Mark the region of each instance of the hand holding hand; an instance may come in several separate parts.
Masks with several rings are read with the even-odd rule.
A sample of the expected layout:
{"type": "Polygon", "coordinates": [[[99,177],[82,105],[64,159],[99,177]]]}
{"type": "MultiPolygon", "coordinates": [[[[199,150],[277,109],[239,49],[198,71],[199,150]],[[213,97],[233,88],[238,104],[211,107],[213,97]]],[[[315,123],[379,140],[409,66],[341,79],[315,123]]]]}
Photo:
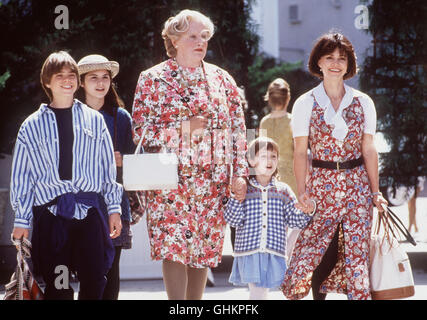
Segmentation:
{"type": "Polygon", "coordinates": [[[303,193],[303,194],[298,195],[297,199],[298,201],[299,202],[295,204],[295,207],[300,210],[307,214],[312,214],[315,208],[315,201],[309,197],[307,193],[303,193]]]}
{"type": "Polygon", "coordinates": [[[234,198],[239,201],[242,202],[243,202],[246,196],[247,189],[247,185],[246,180],[242,177],[236,177],[238,178],[233,178],[232,182],[232,186],[231,190],[234,195],[234,198]]]}
{"type": "Polygon", "coordinates": [[[121,233],[122,225],[120,215],[119,213],[111,213],[113,214],[109,215],[109,221],[110,237],[113,239],[118,237],[121,233]]]}

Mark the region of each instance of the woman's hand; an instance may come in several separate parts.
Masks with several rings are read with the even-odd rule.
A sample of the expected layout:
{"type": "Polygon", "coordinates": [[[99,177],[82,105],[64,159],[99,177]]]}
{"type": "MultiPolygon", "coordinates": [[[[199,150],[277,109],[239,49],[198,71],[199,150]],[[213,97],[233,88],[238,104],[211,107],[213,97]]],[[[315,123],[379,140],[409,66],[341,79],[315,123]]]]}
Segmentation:
{"type": "Polygon", "coordinates": [[[206,117],[198,115],[199,116],[194,116],[190,118],[189,122],[190,130],[190,134],[196,133],[197,134],[204,129],[205,129],[208,123],[208,119],[206,117]]]}
{"type": "Polygon", "coordinates": [[[303,204],[300,202],[296,203],[295,206],[298,209],[302,211],[307,214],[312,215],[315,213],[316,205],[316,203],[314,199],[309,198],[307,194],[303,194],[301,200],[304,201],[303,204]]]}
{"type": "Polygon", "coordinates": [[[378,192],[373,195],[373,202],[376,207],[379,213],[380,212],[384,212],[388,203],[380,192],[378,192]]]}
{"type": "Polygon", "coordinates": [[[298,203],[295,204],[295,207],[305,213],[309,213],[313,212],[314,207],[314,203],[312,199],[311,200],[307,193],[302,193],[297,196],[298,203]]]}

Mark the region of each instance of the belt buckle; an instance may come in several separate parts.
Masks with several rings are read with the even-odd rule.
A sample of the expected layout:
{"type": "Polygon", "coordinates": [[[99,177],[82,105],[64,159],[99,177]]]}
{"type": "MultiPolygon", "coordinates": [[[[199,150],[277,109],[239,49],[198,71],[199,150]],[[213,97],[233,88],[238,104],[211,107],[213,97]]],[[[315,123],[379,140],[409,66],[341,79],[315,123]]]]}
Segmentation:
{"type": "Polygon", "coordinates": [[[336,168],[339,172],[341,170],[339,165],[339,161],[336,162],[337,166],[336,168]]]}

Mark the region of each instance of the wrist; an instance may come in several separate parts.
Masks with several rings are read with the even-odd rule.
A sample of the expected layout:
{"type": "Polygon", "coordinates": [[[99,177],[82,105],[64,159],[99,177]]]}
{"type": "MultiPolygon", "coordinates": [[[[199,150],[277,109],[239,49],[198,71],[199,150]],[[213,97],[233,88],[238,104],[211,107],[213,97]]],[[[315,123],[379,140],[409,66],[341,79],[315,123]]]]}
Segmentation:
{"type": "Polygon", "coordinates": [[[371,196],[374,197],[378,196],[382,196],[382,193],[378,191],[376,192],[371,193],[371,196]]]}
{"type": "Polygon", "coordinates": [[[311,200],[313,204],[313,211],[308,215],[313,216],[315,214],[317,207],[317,205],[315,200],[311,199],[311,200]]]}
{"type": "Polygon", "coordinates": [[[300,196],[302,196],[306,193],[305,190],[303,191],[297,191],[297,195],[300,196]]]}

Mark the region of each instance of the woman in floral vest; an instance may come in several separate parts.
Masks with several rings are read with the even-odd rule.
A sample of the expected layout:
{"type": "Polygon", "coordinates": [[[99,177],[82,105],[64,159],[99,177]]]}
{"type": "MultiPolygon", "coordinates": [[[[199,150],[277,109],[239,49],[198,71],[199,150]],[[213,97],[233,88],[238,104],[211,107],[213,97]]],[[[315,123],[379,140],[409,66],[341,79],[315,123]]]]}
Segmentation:
{"type": "Polygon", "coordinates": [[[246,145],[246,131],[243,111],[237,87],[233,78],[224,70],[203,60],[206,54],[208,40],[212,37],[214,29],[211,20],[197,11],[183,10],[177,16],[169,18],[166,22],[162,34],[169,59],[141,73],[137,84],[133,107],[134,135],[135,144],[142,138],[145,151],[156,152],[163,148],[175,151],[179,159],[178,171],[179,177],[178,190],[157,190],[148,192],[148,229],[151,247],[151,257],[155,260],[163,260],[163,277],[169,299],[201,299],[205,286],[208,267],[216,267],[221,260],[226,222],[223,217],[223,211],[229,195],[232,180],[232,189],[243,199],[246,192],[247,163],[245,159],[246,145]]]}
{"type": "Polygon", "coordinates": [[[317,211],[310,225],[301,232],[296,242],[290,263],[282,286],[283,292],[288,299],[300,299],[307,295],[311,286],[314,299],[324,300],[327,292],[337,292],[347,294],[348,299],[370,299],[369,266],[369,244],[371,232],[373,204],[382,212],[381,204],[387,204],[379,191],[378,156],[374,143],[374,136],[376,128],[376,113],[374,104],[369,96],[344,84],[344,80],[353,77],[357,71],[356,58],[353,47],[349,40],[340,33],[330,33],[320,37],[312,50],[309,61],[309,72],[323,80],[318,86],[299,97],[294,105],[292,115],[292,126],[295,146],[294,155],[294,171],[297,183],[297,197],[300,204],[308,204],[308,198],[315,199],[317,204],[317,211]],[[307,150],[310,145],[313,158],[307,181],[307,150]]]}

